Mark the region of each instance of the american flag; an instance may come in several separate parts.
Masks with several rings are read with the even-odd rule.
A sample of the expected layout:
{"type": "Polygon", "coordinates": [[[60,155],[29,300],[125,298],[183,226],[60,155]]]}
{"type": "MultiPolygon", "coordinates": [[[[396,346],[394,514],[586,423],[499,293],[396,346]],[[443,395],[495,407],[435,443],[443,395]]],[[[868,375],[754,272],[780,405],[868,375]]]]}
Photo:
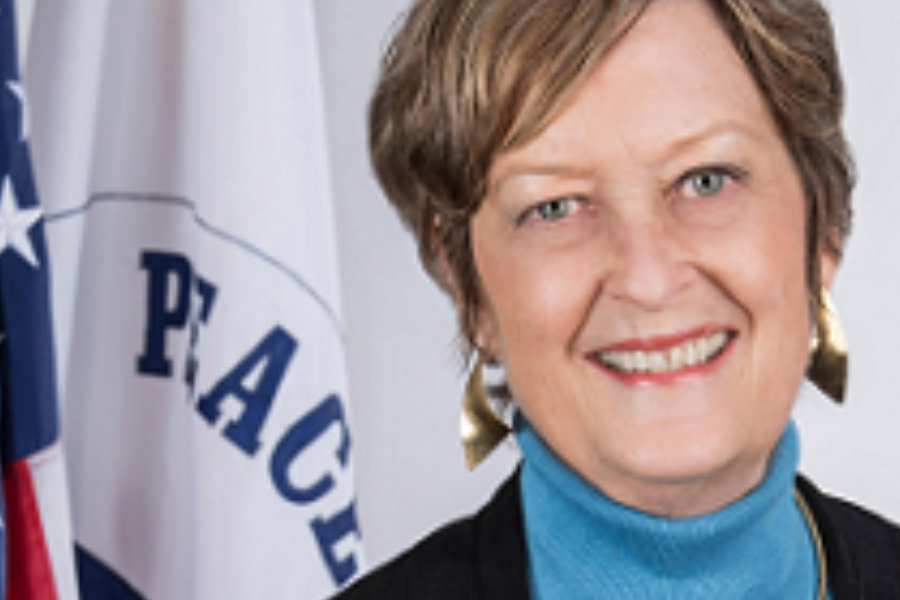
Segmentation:
{"type": "Polygon", "coordinates": [[[28,150],[28,110],[17,64],[14,1],[0,0],[0,185],[0,450],[2,461],[2,507],[0,527],[0,597],[5,599],[54,600],[73,597],[65,592],[72,575],[58,572],[72,554],[67,538],[67,507],[58,415],[46,251],[41,210],[38,202],[28,150]]]}

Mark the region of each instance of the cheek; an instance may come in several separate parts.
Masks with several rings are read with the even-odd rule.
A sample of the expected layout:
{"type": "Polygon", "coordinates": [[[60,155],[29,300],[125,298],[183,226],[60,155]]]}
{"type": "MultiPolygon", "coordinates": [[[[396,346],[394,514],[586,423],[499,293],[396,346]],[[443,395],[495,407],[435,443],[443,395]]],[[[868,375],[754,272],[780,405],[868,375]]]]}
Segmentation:
{"type": "Polygon", "coordinates": [[[790,210],[773,210],[769,213],[762,212],[757,220],[749,220],[743,233],[736,232],[732,254],[722,253],[718,260],[727,283],[723,286],[744,311],[748,319],[748,333],[752,351],[747,373],[752,375],[751,386],[772,399],[783,398],[792,402],[808,357],[809,313],[806,279],[805,216],[800,198],[791,198],[790,210]]]}
{"type": "MultiPolygon", "coordinates": [[[[473,252],[485,299],[485,312],[482,329],[489,337],[500,355],[517,355],[529,348],[536,349],[528,354],[549,349],[549,342],[554,342],[553,347],[566,347],[577,331],[590,303],[592,279],[586,266],[569,256],[565,258],[547,254],[538,257],[526,251],[517,250],[512,244],[504,244],[491,237],[475,235],[473,239],[473,252]]],[[[509,356],[518,360],[529,356],[509,356]]]]}
{"type": "Polygon", "coordinates": [[[753,293],[761,307],[784,314],[785,318],[793,318],[800,314],[805,314],[807,306],[806,259],[804,223],[801,215],[793,214],[791,216],[771,219],[762,225],[761,239],[755,251],[747,249],[747,276],[753,288],[753,293]]]}
{"type": "Polygon", "coordinates": [[[751,313],[760,310],[782,310],[798,302],[805,303],[805,270],[804,265],[805,255],[802,242],[769,237],[758,239],[754,242],[737,244],[728,259],[725,253],[718,254],[717,261],[725,264],[720,271],[730,283],[726,286],[740,303],[751,313]]]}
{"type": "Polygon", "coordinates": [[[763,313],[769,317],[780,314],[785,318],[793,318],[806,311],[806,275],[805,208],[801,193],[795,184],[782,182],[753,197],[748,208],[733,226],[697,238],[704,265],[709,265],[725,291],[755,319],[763,313]]]}

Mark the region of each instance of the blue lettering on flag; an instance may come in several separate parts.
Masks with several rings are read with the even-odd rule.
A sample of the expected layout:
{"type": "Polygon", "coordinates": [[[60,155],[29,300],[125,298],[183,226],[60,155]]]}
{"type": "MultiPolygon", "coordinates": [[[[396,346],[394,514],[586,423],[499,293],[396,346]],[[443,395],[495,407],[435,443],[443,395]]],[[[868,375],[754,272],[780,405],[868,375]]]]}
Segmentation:
{"type": "Polygon", "coordinates": [[[190,308],[190,284],[192,280],[192,269],[187,259],[180,255],[161,252],[144,252],[141,265],[148,272],[147,321],[143,353],[138,360],[138,372],[142,374],[169,377],[172,371],[171,361],[166,357],[166,333],[169,328],[182,329],[186,326],[190,308]],[[171,283],[175,284],[175,303],[169,306],[171,283]]]}
{"type": "Polygon", "coordinates": [[[331,426],[338,426],[341,434],[341,442],[336,452],[341,464],[346,467],[350,450],[350,437],[341,400],[337,395],[331,395],[289,429],[278,444],[272,456],[271,465],[271,476],[277,488],[283,497],[291,502],[308,504],[316,501],[329,492],[335,486],[333,477],[329,474],[324,474],[319,480],[305,488],[297,487],[289,481],[288,470],[292,462],[312,443],[317,439],[331,426]]]}
{"type": "Polygon", "coordinates": [[[200,326],[208,323],[217,294],[217,288],[196,274],[190,262],[182,255],[159,251],[153,252],[145,251],[141,258],[141,267],[147,271],[148,279],[146,307],[147,316],[143,352],[138,358],[137,368],[139,374],[166,377],[172,376],[172,365],[166,350],[167,329],[182,330],[190,324],[188,354],[185,364],[184,380],[187,386],[189,398],[193,398],[194,387],[199,366],[195,353],[200,334],[200,326]],[[191,295],[192,288],[196,293],[199,307],[191,295]]]}
{"type": "Polygon", "coordinates": [[[188,389],[188,398],[193,399],[197,373],[199,365],[196,353],[201,324],[207,324],[217,295],[217,290],[214,285],[197,276],[195,283],[196,290],[200,303],[199,313],[191,322],[189,344],[184,379],[188,389]]]}
{"type": "MultiPolygon", "coordinates": [[[[176,332],[188,332],[187,356],[182,357],[189,398],[193,399],[199,366],[196,353],[202,326],[209,325],[219,289],[199,275],[188,257],[172,252],[147,250],[141,254],[140,267],[145,272],[147,285],[145,298],[146,318],[141,351],[136,363],[138,373],[145,376],[173,378],[173,359],[167,351],[168,336],[176,332]]],[[[281,325],[274,325],[234,367],[212,385],[207,393],[201,395],[194,408],[209,425],[216,426],[223,418],[223,403],[230,399],[238,401],[242,406],[240,413],[225,425],[222,435],[245,455],[255,457],[263,445],[261,435],[282,384],[300,345],[299,341],[281,325]]],[[[326,464],[312,481],[302,483],[290,480],[289,469],[318,441],[336,426],[339,435],[333,451],[341,467],[349,467],[351,438],[342,400],[338,394],[330,394],[291,426],[274,445],[268,460],[270,480],[282,498],[289,502],[313,507],[337,488],[339,474],[326,464]]],[[[344,552],[340,550],[342,542],[361,539],[355,502],[351,500],[347,507],[330,516],[318,510],[308,524],[325,566],[336,586],[344,584],[358,572],[359,566],[355,552],[349,547],[344,552]]]]}
{"type": "Polygon", "coordinates": [[[275,395],[298,345],[296,340],[281,327],[276,327],[224,378],[206,395],[201,398],[197,406],[198,411],[210,424],[214,424],[219,420],[221,403],[226,397],[233,396],[242,401],[244,405],[243,413],[239,419],[230,423],[225,430],[225,436],[233,442],[247,454],[252,455],[259,449],[259,433],[272,406],[275,395]],[[255,388],[246,388],[243,383],[250,374],[261,367],[263,371],[255,388]]]}
{"type": "MultiPolygon", "coordinates": [[[[342,466],[346,466],[349,459],[351,440],[340,396],[331,395],[288,430],[276,447],[270,463],[271,478],[282,496],[292,502],[306,504],[314,503],[330,492],[336,486],[332,474],[326,473],[313,483],[305,487],[299,487],[290,481],[288,473],[290,466],[305,450],[331,427],[338,427],[341,435],[340,442],[335,452],[342,466]]],[[[336,585],[341,586],[356,574],[358,565],[352,553],[340,559],[336,551],[337,544],[349,536],[360,537],[355,502],[351,504],[332,518],[317,518],[310,523],[320,552],[336,585]]]]}
{"type": "Polygon", "coordinates": [[[358,567],[355,557],[352,553],[340,558],[336,555],[335,546],[349,535],[359,536],[359,530],[355,507],[355,503],[351,503],[349,506],[330,519],[315,519],[311,524],[320,552],[336,585],[340,586],[347,582],[356,574],[358,567]]]}

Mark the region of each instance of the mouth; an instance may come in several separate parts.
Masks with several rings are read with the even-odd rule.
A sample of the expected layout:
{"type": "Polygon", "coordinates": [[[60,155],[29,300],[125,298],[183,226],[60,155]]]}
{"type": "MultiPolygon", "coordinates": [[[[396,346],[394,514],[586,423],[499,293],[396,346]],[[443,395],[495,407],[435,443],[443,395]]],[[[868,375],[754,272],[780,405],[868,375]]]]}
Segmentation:
{"type": "Polygon", "coordinates": [[[724,329],[706,330],[686,335],[680,335],[675,338],[659,338],[639,342],[619,344],[616,347],[594,353],[591,358],[602,367],[623,379],[630,380],[658,380],[703,372],[712,367],[728,350],[736,336],[735,332],[724,329]]]}

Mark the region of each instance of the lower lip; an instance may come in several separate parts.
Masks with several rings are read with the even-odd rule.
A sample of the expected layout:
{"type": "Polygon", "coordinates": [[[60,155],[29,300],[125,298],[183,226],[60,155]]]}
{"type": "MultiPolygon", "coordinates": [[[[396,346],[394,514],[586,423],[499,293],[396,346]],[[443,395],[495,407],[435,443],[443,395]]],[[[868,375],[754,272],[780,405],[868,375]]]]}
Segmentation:
{"type": "Polygon", "coordinates": [[[591,358],[591,362],[606,374],[623,383],[634,386],[663,386],[676,384],[705,377],[717,369],[726,359],[733,347],[736,337],[730,337],[722,351],[712,360],[702,364],[682,369],[660,373],[639,372],[631,373],[626,373],[615,370],[607,366],[598,359],[591,358]]]}

